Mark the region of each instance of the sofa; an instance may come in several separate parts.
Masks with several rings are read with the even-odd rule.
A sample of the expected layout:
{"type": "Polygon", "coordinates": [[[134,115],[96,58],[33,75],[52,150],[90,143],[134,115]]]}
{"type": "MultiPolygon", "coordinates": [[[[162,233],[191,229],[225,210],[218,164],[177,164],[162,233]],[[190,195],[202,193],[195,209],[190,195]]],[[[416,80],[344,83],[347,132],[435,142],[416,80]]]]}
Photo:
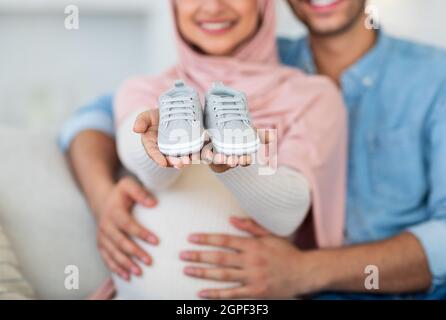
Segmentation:
{"type": "Polygon", "coordinates": [[[34,289],[37,299],[86,299],[109,275],[96,248],[95,222],[71,173],[65,157],[58,149],[56,133],[33,129],[23,129],[6,125],[0,125],[0,223],[5,231],[17,256],[21,270],[34,289]],[[78,286],[66,285],[66,279],[73,275],[73,266],[79,271],[78,286]]]}

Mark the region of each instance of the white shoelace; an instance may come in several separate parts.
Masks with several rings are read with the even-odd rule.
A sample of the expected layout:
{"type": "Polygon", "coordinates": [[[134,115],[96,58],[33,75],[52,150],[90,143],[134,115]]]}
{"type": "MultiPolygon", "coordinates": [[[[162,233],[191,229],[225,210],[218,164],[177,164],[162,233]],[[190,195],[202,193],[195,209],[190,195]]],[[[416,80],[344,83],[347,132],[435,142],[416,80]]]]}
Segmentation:
{"type": "Polygon", "coordinates": [[[248,113],[243,100],[239,99],[235,99],[231,97],[222,97],[214,99],[216,103],[214,106],[214,111],[216,111],[217,123],[220,126],[225,124],[229,122],[236,121],[249,122],[248,113]]]}
{"type": "Polygon", "coordinates": [[[195,121],[195,112],[193,98],[178,97],[178,98],[163,99],[162,105],[163,111],[162,116],[160,119],[160,125],[166,126],[172,121],[178,120],[191,121],[195,121]]]}

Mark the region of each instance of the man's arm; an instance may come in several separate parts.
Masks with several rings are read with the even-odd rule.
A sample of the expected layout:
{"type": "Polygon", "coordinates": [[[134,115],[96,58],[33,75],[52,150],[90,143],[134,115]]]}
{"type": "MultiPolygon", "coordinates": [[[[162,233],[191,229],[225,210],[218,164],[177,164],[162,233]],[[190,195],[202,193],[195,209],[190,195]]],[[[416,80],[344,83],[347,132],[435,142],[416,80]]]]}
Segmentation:
{"type": "Polygon", "coordinates": [[[443,162],[446,156],[446,84],[438,95],[426,123],[426,157],[428,161],[428,178],[430,192],[425,209],[429,211],[429,219],[404,231],[399,235],[386,240],[336,249],[318,250],[303,252],[293,247],[286,241],[269,235],[252,221],[235,221],[234,225],[238,228],[252,233],[256,238],[249,239],[220,235],[197,235],[191,238],[195,243],[237,249],[238,253],[214,252],[184,252],[182,258],[187,261],[213,263],[215,268],[207,269],[188,266],[185,270],[186,274],[196,277],[230,281],[240,281],[245,284],[240,288],[225,290],[207,290],[202,293],[204,297],[217,298],[268,297],[287,297],[324,291],[348,291],[352,292],[397,293],[418,292],[446,284],[446,252],[443,247],[446,240],[446,167],[443,162]],[[366,278],[365,269],[368,265],[377,266],[379,273],[379,290],[366,290],[365,283],[366,278]]]}
{"type": "Polygon", "coordinates": [[[439,88],[437,97],[433,102],[425,121],[424,150],[427,166],[427,174],[426,179],[429,184],[429,194],[426,201],[426,208],[428,219],[411,227],[400,235],[387,240],[374,243],[355,246],[348,248],[324,252],[314,252],[316,259],[322,262],[337,258],[332,270],[325,272],[328,288],[335,290],[364,291],[358,278],[358,270],[366,264],[376,265],[379,269],[380,281],[380,292],[388,292],[397,293],[419,291],[446,285],[446,251],[443,246],[446,241],[446,168],[445,164],[446,148],[446,81],[439,88]]]}
{"type": "MultiPolygon", "coordinates": [[[[409,233],[404,233],[393,238],[378,242],[337,249],[321,250],[306,253],[308,263],[313,264],[314,272],[313,277],[321,277],[321,283],[312,288],[311,292],[328,291],[343,291],[377,293],[396,293],[425,291],[431,286],[431,275],[426,257],[423,248],[415,236],[409,233]],[[379,290],[367,290],[365,283],[366,275],[365,270],[368,265],[376,266],[378,271],[379,290]]],[[[300,260],[298,256],[296,260],[297,276],[300,272],[299,267],[300,260]]],[[[296,292],[300,291],[300,284],[296,283],[296,292]]]]}
{"type": "Polygon", "coordinates": [[[446,168],[445,164],[446,152],[446,82],[439,87],[438,96],[433,102],[425,123],[424,149],[427,166],[427,174],[426,179],[429,183],[429,194],[426,201],[426,208],[428,219],[416,225],[412,226],[399,235],[390,239],[374,243],[360,245],[336,250],[318,251],[308,254],[314,256],[314,260],[319,262],[320,272],[325,280],[325,285],[322,289],[336,290],[361,291],[365,290],[363,282],[364,276],[363,272],[366,265],[376,265],[379,270],[379,278],[380,292],[399,293],[425,290],[446,285],[446,252],[444,248],[446,241],[446,168]],[[322,267],[331,261],[335,261],[330,269],[322,267]]]}
{"type": "Polygon", "coordinates": [[[110,136],[98,131],[92,130],[86,130],[78,134],[71,143],[68,152],[68,157],[75,176],[86,197],[89,204],[97,219],[103,203],[107,196],[111,191],[116,183],[115,176],[118,166],[118,159],[116,151],[114,139],[110,136]]]}
{"type": "Polygon", "coordinates": [[[215,266],[211,268],[205,267],[187,266],[184,271],[188,276],[225,281],[234,281],[243,283],[241,287],[221,290],[207,289],[199,293],[202,298],[286,298],[325,291],[343,291],[366,292],[365,280],[367,276],[364,269],[369,265],[376,265],[379,270],[379,290],[367,292],[372,293],[397,293],[427,290],[431,283],[431,277],[424,251],[417,239],[409,233],[405,233],[391,239],[374,243],[336,249],[301,251],[286,240],[271,235],[253,221],[234,218],[231,221],[236,228],[251,233],[255,238],[236,237],[225,235],[200,234],[191,236],[190,241],[197,244],[231,249],[231,252],[211,251],[190,251],[182,252],[181,257],[184,261],[207,263],[215,266]]]}
{"type": "Polygon", "coordinates": [[[141,275],[141,268],[133,261],[134,257],[146,264],[151,264],[151,257],[136,244],[131,238],[138,237],[152,244],[157,244],[158,240],[155,235],[140,225],[133,218],[130,211],[136,202],[148,207],[156,206],[156,200],[136,181],[128,176],[116,182],[115,174],[119,164],[113,136],[114,132],[113,115],[113,96],[104,96],[79,110],[63,127],[60,137],[60,145],[63,151],[67,152],[74,174],[92,209],[98,223],[97,241],[101,255],[108,267],[124,279],[130,279],[130,274],[141,275]]]}

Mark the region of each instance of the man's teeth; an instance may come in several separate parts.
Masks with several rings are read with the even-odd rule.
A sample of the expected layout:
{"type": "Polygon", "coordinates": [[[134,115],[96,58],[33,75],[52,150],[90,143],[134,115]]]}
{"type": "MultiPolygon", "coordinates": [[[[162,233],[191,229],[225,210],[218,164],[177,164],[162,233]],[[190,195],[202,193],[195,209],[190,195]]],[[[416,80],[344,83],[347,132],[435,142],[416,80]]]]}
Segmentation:
{"type": "Polygon", "coordinates": [[[222,30],[227,28],[231,27],[232,23],[232,22],[218,22],[213,23],[202,23],[200,24],[201,28],[212,31],[222,30]]]}
{"type": "Polygon", "coordinates": [[[339,1],[337,0],[310,0],[310,4],[314,6],[320,6],[318,7],[328,6],[333,4],[339,1]]]}

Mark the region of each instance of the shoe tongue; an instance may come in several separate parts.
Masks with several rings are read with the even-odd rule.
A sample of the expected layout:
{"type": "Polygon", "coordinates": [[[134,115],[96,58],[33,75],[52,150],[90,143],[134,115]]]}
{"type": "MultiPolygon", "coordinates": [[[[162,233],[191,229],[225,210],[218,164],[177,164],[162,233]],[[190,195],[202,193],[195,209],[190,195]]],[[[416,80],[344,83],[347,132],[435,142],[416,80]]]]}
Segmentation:
{"type": "MultiPolygon", "coordinates": [[[[223,124],[223,128],[226,129],[241,129],[241,126],[244,126],[244,122],[241,120],[231,120],[233,121],[226,122],[223,124]]],[[[237,116],[240,114],[236,113],[227,113],[222,116],[222,118],[237,116]]],[[[235,104],[236,103],[225,102],[227,103],[222,103],[225,105],[229,107],[234,106],[234,109],[237,108],[235,104]]],[[[232,95],[227,94],[225,95],[220,95],[221,98],[234,98],[234,96],[232,95]]]]}
{"type": "MultiPolygon", "coordinates": [[[[173,128],[184,129],[182,128],[187,129],[188,123],[187,125],[187,120],[174,120],[169,122],[168,126],[173,128]]],[[[182,90],[178,89],[170,95],[172,99],[173,98],[184,97],[184,101],[190,98],[188,95],[188,91],[186,90],[182,90]]],[[[174,106],[178,107],[182,105],[186,106],[189,105],[184,102],[179,101],[170,103],[174,106]]],[[[184,114],[178,113],[180,114],[172,115],[172,117],[177,116],[182,116],[182,115],[186,116],[189,114],[185,113],[184,114]]],[[[175,108],[175,110],[180,110],[176,108],[175,108]]]]}

